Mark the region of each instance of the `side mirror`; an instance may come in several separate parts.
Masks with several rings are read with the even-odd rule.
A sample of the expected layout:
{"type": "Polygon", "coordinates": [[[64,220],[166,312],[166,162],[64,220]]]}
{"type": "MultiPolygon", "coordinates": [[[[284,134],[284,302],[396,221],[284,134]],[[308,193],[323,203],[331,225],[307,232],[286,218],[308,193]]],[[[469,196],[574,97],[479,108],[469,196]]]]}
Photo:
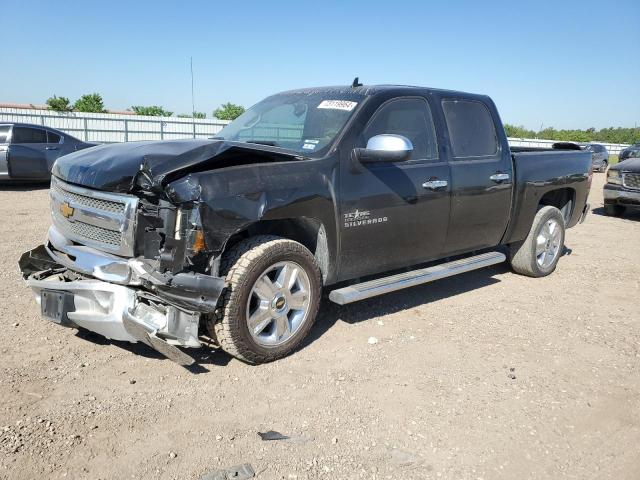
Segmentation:
{"type": "Polygon", "coordinates": [[[366,148],[356,148],[353,152],[355,156],[360,162],[365,163],[392,162],[400,162],[408,160],[413,150],[413,146],[410,140],[402,135],[390,134],[381,134],[373,137],[368,140],[366,148]]]}

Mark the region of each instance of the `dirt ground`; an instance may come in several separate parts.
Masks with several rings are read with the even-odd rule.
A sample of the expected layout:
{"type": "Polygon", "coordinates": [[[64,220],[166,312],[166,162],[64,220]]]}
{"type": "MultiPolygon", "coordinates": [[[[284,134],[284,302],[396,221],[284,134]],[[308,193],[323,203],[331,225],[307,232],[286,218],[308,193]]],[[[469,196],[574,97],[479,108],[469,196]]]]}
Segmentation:
{"type": "Polygon", "coordinates": [[[143,346],[117,343],[45,322],[16,269],[19,254],[41,242],[49,225],[47,188],[0,188],[0,213],[4,226],[0,242],[0,305],[0,479],[70,478],[95,479],[196,479],[207,472],[249,462],[260,479],[442,478],[469,479],[640,479],[640,212],[620,218],[604,217],[601,209],[604,174],[595,174],[590,201],[594,210],[585,223],[567,232],[567,253],[552,276],[538,280],[515,275],[503,265],[343,307],[325,301],[307,346],[289,358],[264,366],[249,366],[211,349],[199,351],[197,368],[184,369],[143,346]],[[287,441],[262,441],[257,433],[272,430],[291,436],[287,441]]]}

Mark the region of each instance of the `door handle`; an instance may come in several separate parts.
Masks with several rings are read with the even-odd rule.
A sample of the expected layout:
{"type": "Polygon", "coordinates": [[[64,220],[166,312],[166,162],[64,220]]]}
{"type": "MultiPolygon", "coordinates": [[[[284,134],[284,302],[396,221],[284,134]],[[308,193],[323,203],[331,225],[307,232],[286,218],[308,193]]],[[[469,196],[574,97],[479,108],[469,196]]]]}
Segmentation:
{"type": "Polygon", "coordinates": [[[431,180],[423,183],[422,186],[423,188],[428,189],[434,190],[446,187],[448,184],[448,182],[444,180],[431,180]]]}
{"type": "Polygon", "coordinates": [[[496,182],[500,182],[505,181],[510,179],[510,175],[506,173],[498,173],[494,174],[489,177],[492,181],[496,182]]]}
{"type": "Polygon", "coordinates": [[[46,150],[56,150],[59,148],[57,147],[45,147],[46,150]]]}

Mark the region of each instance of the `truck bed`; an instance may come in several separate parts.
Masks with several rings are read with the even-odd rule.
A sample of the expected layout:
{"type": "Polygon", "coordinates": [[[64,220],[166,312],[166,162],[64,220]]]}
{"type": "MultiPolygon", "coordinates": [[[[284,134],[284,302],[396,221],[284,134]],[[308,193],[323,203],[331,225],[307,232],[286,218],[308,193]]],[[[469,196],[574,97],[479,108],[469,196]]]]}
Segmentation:
{"type": "Polygon", "coordinates": [[[545,194],[562,186],[567,195],[571,195],[571,210],[567,212],[565,220],[567,228],[574,226],[580,220],[582,213],[581,209],[586,203],[590,187],[591,153],[583,150],[567,149],[549,149],[525,148],[513,147],[512,152],[515,185],[512,218],[514,222],[508,229],[505,243],[523,240],[529,232],[532,220],[536,213],[538,205],[545,194]]]}

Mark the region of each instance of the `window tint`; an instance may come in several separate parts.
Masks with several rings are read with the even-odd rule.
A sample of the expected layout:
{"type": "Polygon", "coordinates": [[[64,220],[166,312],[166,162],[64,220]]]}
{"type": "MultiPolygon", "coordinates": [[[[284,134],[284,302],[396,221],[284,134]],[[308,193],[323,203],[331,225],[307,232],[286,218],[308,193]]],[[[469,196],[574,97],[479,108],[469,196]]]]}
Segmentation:
{"type": "Polygon", "coordinates": [[[10,128],[9,124],[4,126],[0,126],[0,144],[2,143],[6,143],[10,128]]]}
{"type": "Polygon", "coordinates": [[[425,100],[414,98],[405,98],[390,101],[379,108],[364,132],[364,144],[373,136],[381,134],[394,134],[406,136],[413,143],[413,149],[410,159],[438,159],[437,143],[433,121],[429,106],[425,100]]]}
{"type": "Polygon", "coordinates": [[[60,135],[54,133],[49,131],[47,131],[48,144],[49,143],[56,143],[54,144],[60,143],[60,139],[61,139],[60,135]]]}
{"type": "Polygon", "coordinates": [[[453,156],[457,158],[491,156],[497,153],[498,145],[494,124],[488,108],[482,102],[462,100],[444,100],[442,103],[453,151],[453,156]]]}
{"type": "Polygon", "coordinates": [[[12,143],[47,143],[46,131],[41,129],[21,127],[13,127],[12,143]]]}

